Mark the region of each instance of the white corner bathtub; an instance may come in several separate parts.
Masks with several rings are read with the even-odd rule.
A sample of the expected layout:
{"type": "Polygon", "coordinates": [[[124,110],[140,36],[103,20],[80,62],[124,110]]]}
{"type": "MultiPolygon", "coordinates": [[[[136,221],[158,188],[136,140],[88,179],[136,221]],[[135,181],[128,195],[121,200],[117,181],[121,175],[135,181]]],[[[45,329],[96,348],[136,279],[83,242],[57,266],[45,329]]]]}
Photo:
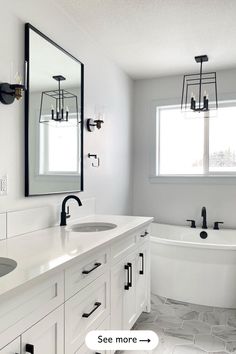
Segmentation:
{"type": "Polygon", "coordinates": [[[205,230],[208,235],[206,239],[203,239],[199,236],[202,229],[161,224],[153,223],[151,226],[151,270],[152,293],[165,297],[181,301],[197,304],[228,308],[236,308],[236,230],[215,230],[209,229],[205,230]]]}

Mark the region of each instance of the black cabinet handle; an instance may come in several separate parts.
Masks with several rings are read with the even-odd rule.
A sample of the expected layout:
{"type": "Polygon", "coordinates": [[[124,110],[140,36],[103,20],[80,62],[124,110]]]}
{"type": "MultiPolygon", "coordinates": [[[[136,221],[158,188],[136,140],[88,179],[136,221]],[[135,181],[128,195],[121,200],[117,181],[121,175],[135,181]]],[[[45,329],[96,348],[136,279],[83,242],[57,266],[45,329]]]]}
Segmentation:
{"type": "Polygon", "coordinates": [[[142,263],[142,267],[140,271],[139,272],[140,275],[144,275],[144,254],[143,253],[139,253],[140,258],[141,256],[142,263]]]}
{"type": "Polygon", "coordinates": [[[130,272],[129,287],[132,287],[132,263],[128,263],[128,265],[130,272]]]}
{"type": "Polygon", "coordinates": [[[86,275],[90,273],[102,265],[101,263],[95,263],[93,268],[89,270],[86,270],[82,271],[82,274],[86,274],[86,275]]]}
{"type": "Polygon", "coordinates": [[[127,282],[124,287],[125,290],[129,290],[129,282],[130,284],[129,275],[129,267],[127,263],[124,267],[124,269],[128,272],[126,273],[127,275],[127,282]]]}
{"type": "Polygon", "coordinates": [[[94,306],[95,306],[91,312],[89,313],[84,313],[82,316],[82,317],[87,318],[91,316],[102,304],[99,302],[95,302],[94,306]]]}
{"type": "Polygon", "coordinates": [[[34,345],[30,344],[26,344],[25,349],[27,353],[34,354],[34,345]]]}
{"type": "Polygon", "coordinates": [[[143,235],[142,233],[140,236],[141,237],[145,237],[149,234],[146,230],[143,235]]]}

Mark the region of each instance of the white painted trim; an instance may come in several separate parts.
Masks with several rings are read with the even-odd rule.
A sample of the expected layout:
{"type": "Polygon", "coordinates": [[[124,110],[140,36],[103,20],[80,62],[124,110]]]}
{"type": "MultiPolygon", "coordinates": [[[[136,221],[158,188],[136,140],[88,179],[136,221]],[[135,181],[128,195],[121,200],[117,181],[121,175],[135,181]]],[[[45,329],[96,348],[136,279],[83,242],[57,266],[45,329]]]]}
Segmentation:
{"type": "MultiPolygon", "coordinates": [[[[179,98],[167,98],[169,99],[155,100],[151,100],[150,111],[151,123],[150,127],[149,138],[149,181],[153,184],[157,183],[166,184],[205,184],[232,185],[236,184],[236,172],[229,172],[226,174],[218,172],[215,172],[211,175],[209,171],[209,156],[205,156],[209,153],[209,120],[207,119],[205,120],[204,139],[204,174],[200,175],[159,175],[160,167],[160,148],[158,152],[159,156],[158,160],[158,164],[156,167],[157,157],[156,158],[157,150],[157,138],[156,113],[158,107],[179,106],[179,98]]],[[[225,107],[229,106],[233,103],[236,103],[235,96],[233,100],[232,95],[226,93],[222,95],[222,99],[219,103],[221,107],[225,107]]],[[[160,127],[159,125],[158,134],[160,137],[160,127]]],[[[158,145],[160,141],[158,138],[158,145]]]]}
{"type": "Polygon", "coordinates": [[[149,180],[151,184],[202,184],[229,185],[236,185],[236,176],[214,175],[215,176],[205,175],[167,175],[157,176],[153,175],[155,176],[149,176],[149,180]]]}

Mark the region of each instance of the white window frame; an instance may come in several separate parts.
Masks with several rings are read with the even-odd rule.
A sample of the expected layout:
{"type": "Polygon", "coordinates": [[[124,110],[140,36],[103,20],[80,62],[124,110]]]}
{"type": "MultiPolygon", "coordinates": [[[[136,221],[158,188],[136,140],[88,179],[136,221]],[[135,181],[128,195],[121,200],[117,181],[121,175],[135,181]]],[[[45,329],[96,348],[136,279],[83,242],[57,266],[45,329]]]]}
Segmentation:
{"type": "MultiPolygon", "coordinates": [[[[160,149],[157,149],[157,143],[160,144],[160,138],[157,139],[157,133],[160,134],[159,126],[157,128],[157,121],[160,125],[160,120],[156,119],[157,111],[158,107],[161,108],[166,108],[171,106],[174,108],[180,107],[178,99],[169,99],[165,100],[156,100],[151,103],[151,121],[149,134],[150,142],[149,160],[150,162],[149,175],[149,179],[150,183],[175,183],[186,184],[190,183],[199,184],[236,184],[236,172],[215,172],[213,173],[209,171],[209,119],[204,119],[204,145],[203,168],[203,174],[193,175],[195,174],[183,175],[180,174],[176,175],[171,175],[157,174],[158,171],[160,171],[160,158],[157,159],[156,153],[160,154],[160,149]],[[158,160],[158,166],[156,165],[158,160]]],[[[236,104],[236,100],[228,98],[220,102],[220,106],[223,107],[231,106],[232,104],[236,104]]],[[[212,119],[218,119],[216,118],[209,118],[212,119]]]]}
{"type": "MultiPolygon", "coordinates": [[[[77,170],[75,171],[51,171],[49,170],[48,159],[48,155],[46,155],[40,156],[39,152],[38,163],[38,175],[41,176],[77,176],[81,174],[80,171],[80,159],[77,160],[77,170]],[[44,172],[40,172],[40,159],[43,159],[45,163],[45,168],[44,172]]],[[[49,139],[48,134],[48,130],[44,129],[46,123],[41,123],[38,130],[38,151],[40,152],[41,150],[41,143],[43,139],[43,141],[45,145],[45,148],[48,152],[49,139]]],[[[78,142],[77,147],[77,156],[80,156],[80,125],[76,127],[77,131],[78,142]]],[[[77,117],[76,113],[70,113],[70,119],[75,119],[76,121],[77,117]]],[[[48,115],[44,115],[45,118],[50,118],[52,117],[48,115]]]]}

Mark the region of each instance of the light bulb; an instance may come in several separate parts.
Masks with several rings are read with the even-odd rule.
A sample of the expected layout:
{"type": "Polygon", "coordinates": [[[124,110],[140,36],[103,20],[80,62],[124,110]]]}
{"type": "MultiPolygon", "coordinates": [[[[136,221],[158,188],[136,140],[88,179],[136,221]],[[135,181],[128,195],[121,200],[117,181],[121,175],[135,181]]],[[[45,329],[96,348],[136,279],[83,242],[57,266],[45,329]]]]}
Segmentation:
{"type": "Polygon", "coordinates": [[[22,83],[22,81],[21,76],[19,72],[16,72],[15,77],[15,83],[21,85],[22,83]]]}

